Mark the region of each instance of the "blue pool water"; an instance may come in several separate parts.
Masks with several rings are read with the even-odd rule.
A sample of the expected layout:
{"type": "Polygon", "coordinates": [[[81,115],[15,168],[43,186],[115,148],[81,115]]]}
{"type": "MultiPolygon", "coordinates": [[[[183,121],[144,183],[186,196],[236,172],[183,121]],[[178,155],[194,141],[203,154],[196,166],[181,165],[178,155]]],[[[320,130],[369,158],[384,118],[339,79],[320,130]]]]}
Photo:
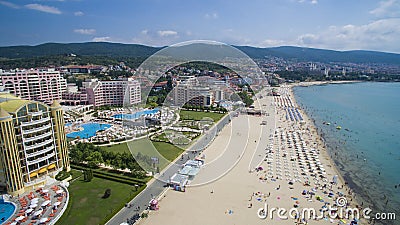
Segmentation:
{"type": "Polygon", "coordinates": [[[0,199],[0,224],[2,224],[10,217],[11,217],[14,212],[15,208],[15,206],[13,204],[6,202],[3,201],[3,199],[0,199]]]}
{"type": "Polygon", "coordinates": [[[68,138],[74,138],[78,137],[83,138],[89,138],[95,136],[97,131],[102,130],[104,130],[112,126],[109,124],[91,123],[85,123],[87,124],[83,124],[80,126],[84,129],[82,131],[78,131],[69,133],[66,135],[68,138]]]}
{"type": "Polygon", "coordinates": [[[136,119],[143,115],[147,115],[154,114],[160,111],[157,108],[156,109],[140,111],[133,114],[118,114],[111,116],[118,119],[127,119],[129,120],[136,119]]]}
{"type": "MultiPolygon", "coordinates": [[[[397,218],[400,213],[400,117],[400,83],[357,83],[351,84],[298,87],[294,88],[294,93],[298,103],[315,122],[327,145],[331,155],[344,177],[355,191],[359,199],[377,211],[384,212],[395,212],[397,218]],[[341,126],[342,130],[337,130],[335,126],[341,126]],[[331,124],[325,126],[324,121],[331,124]]],[[[384,223],[387,224],[399,224],[399,220],[384,223]]]]}

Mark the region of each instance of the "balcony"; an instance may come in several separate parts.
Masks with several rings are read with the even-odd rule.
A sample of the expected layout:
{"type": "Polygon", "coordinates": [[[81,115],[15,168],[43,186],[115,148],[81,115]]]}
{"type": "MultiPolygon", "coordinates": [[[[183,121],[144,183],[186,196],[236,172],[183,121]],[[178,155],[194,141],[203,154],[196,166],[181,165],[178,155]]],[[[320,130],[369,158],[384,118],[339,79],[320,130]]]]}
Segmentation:
{"type": "Polygon", "coordinates": [[[41,111],[37,111],[39,112],[29,112],[28,115],[33,116],[39,116],[43,115],[43,112],[41,111]]]}
{"type": "Polygon", "coordinates": [[[51,124],[46,124],[48,125],[41,126],[27,130],[22,130],[22,134],[29,134],[38,132],[51,128],[51,124]]]}
{"type": "Polygon", "coordinates": [[[39,163],[43,161],[47,160],[52,157],[56,155],[55,154],[54,152],[45,156],[31,161],[27,160],[27,164],[28,166],[34,164],[39,163]]]}
{"type": "Polygon", "coordinates": [[[27,122],[21,122],[21,127],[32,125],[36,125],[44,122],[50,121],[50,117],[44,117],[44,118],[37,120],[35,120],[27,122]]]}
{"type": "Polygon", "coordinates": [[[37,144],[25,145],[25,149],[26,151],[40,148],[41,147],[42,147],[51,143],[53,143],[53,139],[51,138],[49,139],[44,141],[37,144]]]}
{"type": "Polygon", "coordinates": [[[27,154],[26,153],[27,157],[28,158],[33,157],[38,155],[43,154],[47,152],[55,150],[54,149],[54,145],[51,146],[44,149],[33,153],[27,154]]]}
{"type": "Polygon", "coordinates": [[[51,136],[52,134],[52,132],[48,132],[46,133],[45,133],[41,135],[36,136],[29,138],[23,138],[23,140],[26,144],[26,142],[36,141],[41,139],[45,137],[51,136]]]}

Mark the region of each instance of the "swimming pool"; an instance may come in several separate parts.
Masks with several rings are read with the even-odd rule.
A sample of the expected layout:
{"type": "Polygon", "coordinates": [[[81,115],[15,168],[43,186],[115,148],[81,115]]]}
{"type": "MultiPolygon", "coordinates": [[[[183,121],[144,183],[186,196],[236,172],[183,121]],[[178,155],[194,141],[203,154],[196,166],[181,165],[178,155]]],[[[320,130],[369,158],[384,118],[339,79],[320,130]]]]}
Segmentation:
{"type": "Polygon", "coordinates": [[[118,119],[127,119],[129,120],[136,119],[143,115],[149,115],[154,114],[160,111],[157,107],[156,109],[149,110],[145,110],[138,112],[137,112],[133,114],[118,114],[111,116],[118,119]]]}
{"type": "Polygon", "coordinates": [[[83,138],[89,138],[95,136],[97,131],[102,130],[104,130],[111,127],[113,125],[108,124],[92,123],[85,123],[87,124],[82,124],[79,126],[83,128],[83,130],[69,133],[66,135],[68,139],[69,138],[74,138],[78,137],[83,138]]]}
{"type": "Polygon", "coordinates": [[[15,210],[15,206],[12,203],[6,202],[1,198],[0,201],[0,224],[3,224],[7,219],[13,215],[15,210]]]}

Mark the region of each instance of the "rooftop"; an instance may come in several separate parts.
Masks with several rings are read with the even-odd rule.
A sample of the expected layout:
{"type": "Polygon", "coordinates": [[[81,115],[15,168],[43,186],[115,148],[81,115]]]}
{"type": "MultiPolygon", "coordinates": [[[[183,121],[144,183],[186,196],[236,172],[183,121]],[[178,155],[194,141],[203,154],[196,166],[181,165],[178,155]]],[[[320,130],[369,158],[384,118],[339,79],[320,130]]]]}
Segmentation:
{"type": "Polygon", "coordinates": [[[24,100],[12,95],[13,94],[5,93],[0,93],[0,108],[1,108],[8,112],[15,112],[20,108],[31,101],[28,100],[24,100]]]}

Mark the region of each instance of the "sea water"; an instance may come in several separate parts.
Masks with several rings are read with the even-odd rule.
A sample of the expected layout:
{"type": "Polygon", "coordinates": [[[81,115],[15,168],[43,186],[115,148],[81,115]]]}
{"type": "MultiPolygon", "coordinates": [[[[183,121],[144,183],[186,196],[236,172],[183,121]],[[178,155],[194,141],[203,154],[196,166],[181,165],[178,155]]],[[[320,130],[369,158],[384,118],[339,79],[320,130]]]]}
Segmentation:
{"type": "Polygon", "coordinates": [[[294,88],[295,97],[300,106],[310,116],[326,143],[329,153],[334,160],[342,175],[356,194],[356,199],[365,207],[370,206],[376,212],[395,212],[397,219],[393,221],[381,221],[385,224],[399,224],[400,218],[400,83],[386,83],[364,82],[363,83],[335,84],[294,88]]]}

